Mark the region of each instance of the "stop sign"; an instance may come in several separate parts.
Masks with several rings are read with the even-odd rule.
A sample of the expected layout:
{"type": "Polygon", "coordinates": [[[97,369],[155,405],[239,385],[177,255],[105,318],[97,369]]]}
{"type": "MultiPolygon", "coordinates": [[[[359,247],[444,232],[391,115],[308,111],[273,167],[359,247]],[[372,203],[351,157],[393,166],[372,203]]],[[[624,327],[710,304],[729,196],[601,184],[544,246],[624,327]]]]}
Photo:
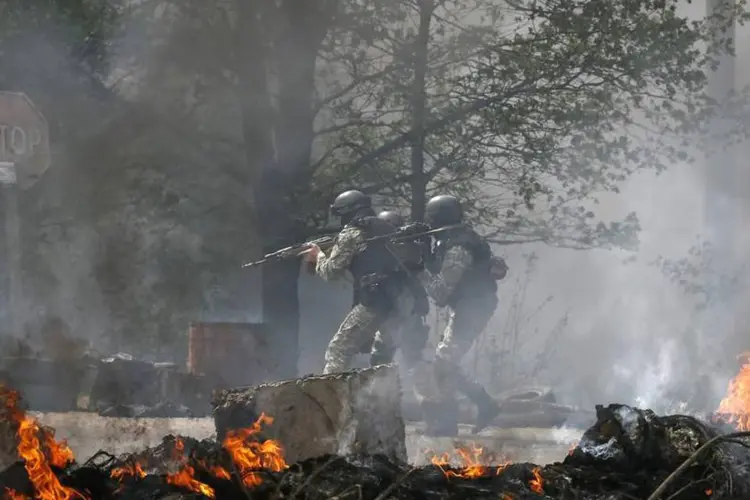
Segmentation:
{"type": "Polygon", "coordinates": [[[51,159],[49,143],[49,128],[46,119],[35,107],[29,98],[23,93],[0,91],[0,162],[8,162],[16,164],[18,184],[23,190],[32,186],[50,166],[51,159]]]}

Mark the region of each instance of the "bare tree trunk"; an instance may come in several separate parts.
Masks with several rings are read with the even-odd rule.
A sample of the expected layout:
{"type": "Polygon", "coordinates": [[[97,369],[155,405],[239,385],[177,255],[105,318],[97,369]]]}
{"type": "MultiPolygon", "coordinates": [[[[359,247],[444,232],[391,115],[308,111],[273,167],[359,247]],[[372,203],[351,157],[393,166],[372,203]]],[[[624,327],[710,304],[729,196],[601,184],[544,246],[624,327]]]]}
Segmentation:
{"type": "MultiPolygon", "coordinates": [[[[272,192],[267,188],[276,174],[276,164],[271,123],[274,115],[268,81],[268,72],[271,56],[267,28],[262,21],[262,7],[257,0],[238,0],[236,4],[238,17],[235,49],[238,78],[238,99],[241,107],[243,141],[248,171],[248,196],[253,198],[250,205],[253,209],[247,220],[254,227],[237,228],[241,232],[258,237],[260,242],[258,253],[267,253],[277,242],[273,229],[275,206],[272,192]]],[[[283,343],[275,335],[276,319],[272,305],[276,302],[273,296],[276,270],[268,266],[259,270],[260,275],[249,275],[247,279],[260,281],[262,306],[262,319],[269,327],[269,340],[273,353],[281,353],[283,343]]],[[[276,376],[283,377],[284,371],[280,360],[276,376]]]]}
{"type": "MultiPolygon", "coordinates": [[[[304,238],[304,214],[300,214],[295,202],[296,194],[308,186],[308,175],[314,134],[313,123],[315,115],[313,108],[315,68],[319,48],[330,22],[328,18],[318,17],[319,2],[307,0],[287,0],[281,4],[282,26],[278,34],[274,61],[278,78],[278,107],[275,135],[278,170],[273,187],[266,192],[274,197],[269,205],[274,207],[271,230],[287,244],[304,238]]],[[[300,303],[298,295],[299,261],[281,262],[266,270],[274,273],[264,283],[264,313],[272,324],[275,338],[286,347],[281,359],[282,373],[287,377],[296,377],[299,352],[300,303]]]]}
{"type": "Polygon", "coordinates": [[[427,181],[424,171],[424,150],[427,95],[425,86],[428,60],[431,21],[435,6],[434,0],[418,0],[420,19],[418,33],[414,43],[414,48],[412,53],[414,73],[411,94],[411,128],[412,132],[411,151],[411,191],[412,195],[411,206],[411,218],[415,221],[423,221],[426,201],[426,187],[427,181]]]}
{"type": "MultiPolygon", "coordinates": [[[[241,91],[245,97],[243,112],[246,151],[251,168],[260,174],[254,185],[260,234],[266,253],[304,238],[302,215],[295,203],[295,193],[308,185],[314,118],[313,106],[315,66],[320,45],[327,32],[337,2],[329,0],[284,0],[276,7],[253,0],[239,0],[238,5],[244,23],[237,27],[246,41],[242,50],[246,51],[241,91]],[[276,71],[277,109],[272,108],[268,80],[270,66],[276,71]]],[[[299,261],[293,260],[266,265],[262,270],[261,287],[264,323],[268,326],[279,364],[278,376],[286,378],[296,377],[299,352],[300,305],[298,295],[299,261]]]]}

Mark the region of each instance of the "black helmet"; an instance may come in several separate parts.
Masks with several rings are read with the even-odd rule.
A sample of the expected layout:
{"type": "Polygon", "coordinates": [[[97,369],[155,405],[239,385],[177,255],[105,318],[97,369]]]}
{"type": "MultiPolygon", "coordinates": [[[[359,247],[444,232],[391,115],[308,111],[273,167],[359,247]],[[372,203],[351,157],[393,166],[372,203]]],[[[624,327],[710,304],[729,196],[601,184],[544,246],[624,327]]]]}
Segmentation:
{"type": "Polygon", "coordinates": [[[358,190],[349,190],[337,196],[330,208],[331,214],[335,216],[342,217],[353,215],[362,210],[365,209],[371,208],[371,198],[358,190]]]}
{"type": "Polygon", "coordinates": [[[377,217],[380,219],[385,221],[398,228],[404,226],[405,222],[404,217],[398,213],[394,211],[385,210],[379,213],[377,217]]]}
{"type": "Polygon", "coordinates": [[[461,223],[463,218],[463,210],[461,204],[456,197],[449,195],[439,195],[430,199],[426,205],[425,216],[425,220],[431,228],[438,228],[461,223]]]}

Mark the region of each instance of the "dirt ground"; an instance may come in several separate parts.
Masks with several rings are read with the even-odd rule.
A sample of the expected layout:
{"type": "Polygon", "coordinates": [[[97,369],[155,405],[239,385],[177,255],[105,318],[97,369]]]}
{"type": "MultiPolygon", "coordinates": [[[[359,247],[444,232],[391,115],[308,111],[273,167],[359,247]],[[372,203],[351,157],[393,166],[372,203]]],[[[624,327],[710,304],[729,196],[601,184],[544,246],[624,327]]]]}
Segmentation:
{"type": "MultiPolygon", "coordinates": [[[[189,419],[185,418],[151,418],[135,419],[102,417],[95,414],[82,412],[78,413],[33,413],[41,422],[56,429],[56,437],[67,440],[79,461],[84,461],[98,451],[102,450],[115,454],[134,452],[159,443],[164,435],[177,434],[202,439],[216,437],[212,418],[189,419]]],[[[479,436],[471,436],[465,428],[458,438],[427,438],[419,434],[419,424],[407,424],[407,447],[410,462],[417,464],[429,463],[431,457],[462,448],[481,446],[488,453],[496,454],[500,460],[527,461],[543,464],[563,460],[572,442],[579,438],[582,431],[559,429],[488,429],[479,436]]]]}

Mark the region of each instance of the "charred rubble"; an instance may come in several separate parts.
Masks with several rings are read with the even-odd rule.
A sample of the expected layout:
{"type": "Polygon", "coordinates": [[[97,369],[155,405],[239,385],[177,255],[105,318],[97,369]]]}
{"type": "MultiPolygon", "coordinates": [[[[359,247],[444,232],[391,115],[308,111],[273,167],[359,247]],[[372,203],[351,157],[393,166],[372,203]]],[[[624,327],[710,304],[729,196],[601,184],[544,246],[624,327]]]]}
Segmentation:
{"type": "MultiPolygon", "coordinates": [[[[585,431],[576,447],[560,462],[542,467],[524,463],[487,466],[477,463],[454,469],[442,464],[416,468],[384,455],[323,456],[306,459],[288,466],[283,462],[281,444],[260,438],[261,421],[245,432],[228,432],[221,442],[167,436],[159,446],[135,455],[113,457],[101,453],[82,464],[49,467],[61,486],[79,493],[81,497],[48,497],[138,500],[205,498],[230,499],[265,499],[296,498],[302,500],[343,499],[441,499],[445,498],[508,499],[538,498],[623,500],[648,498],[666,478],[703,445],[727,430],[692,417],[679,415],[660,417],[649,411],[615,404],[596,408],[597,422],[585,431]]],[[[740,498],[750,493],[748,474],[750,455],[743,442],[719,439],[674,479],[659,498],[672,499],[740,498]]],[[[0,473],[0,490],[14,499],[46,498],[39,488],[52,489],[50,477],[40,477],[40,469],[20,461],[0,473]]]]}

